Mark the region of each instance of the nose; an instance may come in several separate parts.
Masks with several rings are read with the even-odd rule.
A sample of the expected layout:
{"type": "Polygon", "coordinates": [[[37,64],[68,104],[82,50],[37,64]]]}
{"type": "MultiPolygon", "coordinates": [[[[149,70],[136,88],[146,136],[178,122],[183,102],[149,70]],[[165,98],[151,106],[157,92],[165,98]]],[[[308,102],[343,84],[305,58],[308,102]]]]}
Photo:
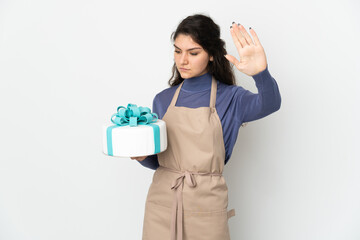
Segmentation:
{"type": "Polygon", "coordinates": [[[183,65],[187,65],[188,63],[188,58],[186,53],[182,53],[180,60],[180,64],[183,65]]]}

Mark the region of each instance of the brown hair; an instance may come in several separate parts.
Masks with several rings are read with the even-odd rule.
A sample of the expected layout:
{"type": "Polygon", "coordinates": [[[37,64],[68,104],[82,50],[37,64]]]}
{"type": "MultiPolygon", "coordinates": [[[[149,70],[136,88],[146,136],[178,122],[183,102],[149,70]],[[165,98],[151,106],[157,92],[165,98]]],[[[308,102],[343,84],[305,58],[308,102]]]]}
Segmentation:
{"type": "MultiPolygon", "coordinates": [[[[223,56],[227,54],[225,47],[225,43],[220,37],[220,29],[218,25],[209,17],[201,14],[194,14],[196,15],[189,16],[182,20],[178,26],[175,32],[171,33],[171,39],[174,43],[179,34],[183,34],[189,36],[197,43],[202,46],[209,56],[213,56],[213,61],[209,61],[207,68],[207,70],[215,79],[220,81],[229,85],[236,85],[234,74],[229,61],[223,56]]],[[[184,80],[181,76],[177,68],[175,62],[172,68],[172,75],[168,82],[169,86],[175,86],[179,84],[184,80]]]]}

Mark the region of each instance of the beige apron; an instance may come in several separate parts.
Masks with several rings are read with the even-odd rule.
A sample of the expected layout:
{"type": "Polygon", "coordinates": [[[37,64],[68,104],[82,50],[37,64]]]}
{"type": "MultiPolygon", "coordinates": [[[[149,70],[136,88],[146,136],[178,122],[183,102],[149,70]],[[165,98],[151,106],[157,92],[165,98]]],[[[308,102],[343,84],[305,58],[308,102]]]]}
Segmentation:
{"type": "Polygon", "coordinates": [[[228,218],[235,215],[234,209],[227,211],[228,203],[228,189],[224,178],[222,174],[224,166],[225,152],[221,122],[215,108],[217,85],[216,79],[212,78],[210,107],[189,108],[175,106],[183,82],[178,87],[168,108],[162,120],[166,121],[167,129],[168,145],[167,150],[158,155],[159,167],[154,173],[147,197],[143,226],[143,240],[229,240],[228,218]]]}

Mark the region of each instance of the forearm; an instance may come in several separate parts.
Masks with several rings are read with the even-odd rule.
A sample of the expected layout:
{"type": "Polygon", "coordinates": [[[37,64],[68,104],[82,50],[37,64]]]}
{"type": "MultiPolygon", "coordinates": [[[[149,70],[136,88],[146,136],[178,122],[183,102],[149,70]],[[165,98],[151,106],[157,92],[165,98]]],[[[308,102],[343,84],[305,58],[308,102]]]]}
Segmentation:
{"type": "Polygon", "coordinates": [[[268,115],[280,109],[281,103],[281,98],[278,86],[274,78],[270,74],[267,67],[265,70],[258,74],[253,76],[258,90],[258,94],[247,94],[243,98],[243,103],[245,111],[244,110],[243,122],[247,122],[259,119],[268,115]]]}
{"type": "Polygon", "coordinates": [[[153,154],[155,155],[151,155],[147,157],[142,161],[138,161],[139,163],[145,167],[155,170],[159,167],[158,158],[157,159],[157,154],[153,154]]]}

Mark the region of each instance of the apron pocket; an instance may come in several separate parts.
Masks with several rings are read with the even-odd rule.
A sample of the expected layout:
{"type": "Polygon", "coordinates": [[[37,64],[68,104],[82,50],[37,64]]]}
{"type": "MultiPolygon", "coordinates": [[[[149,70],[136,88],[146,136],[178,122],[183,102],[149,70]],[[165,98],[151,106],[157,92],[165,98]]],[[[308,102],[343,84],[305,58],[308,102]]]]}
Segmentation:
{"type": "Polygon", "coordinates": [[[223,209],[223,210],[207,212],[184,212],[184,240],[230,240],[230,237],[228,225],[228,218],[234,213],[233,209],[228,212],[227,209],[223,209]]]}
{"type": "Polygon", "coordinates": [[[171,213],[171,209],[151,202],[146,202],[145,213],[143,227],[142,240],[170,240],[170,231],[171,213]]]}

